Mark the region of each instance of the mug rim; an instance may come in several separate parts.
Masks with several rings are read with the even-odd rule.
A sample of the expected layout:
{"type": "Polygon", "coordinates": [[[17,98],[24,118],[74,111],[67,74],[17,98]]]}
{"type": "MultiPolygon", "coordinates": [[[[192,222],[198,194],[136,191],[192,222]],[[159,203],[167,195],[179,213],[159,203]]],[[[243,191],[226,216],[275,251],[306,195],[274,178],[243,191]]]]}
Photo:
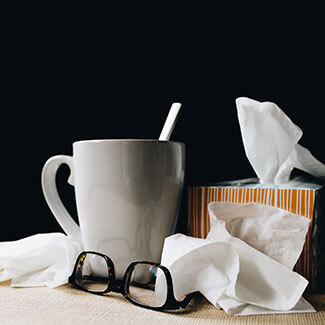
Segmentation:
{"type": "Polygon", "coordinates": [[[174,143],[178,144],[185,145],[183,142],[177,141],[162,140],[154,139],[133,139],[127,138],[123,139],[96,139],[84,140],[80,140],[73,142],[73,145],[78,144],[97,143],[112,143],[117,142],[115,143],[124,142],[135,142],[139,143],[144,142],[165,143],[174,143]]]}

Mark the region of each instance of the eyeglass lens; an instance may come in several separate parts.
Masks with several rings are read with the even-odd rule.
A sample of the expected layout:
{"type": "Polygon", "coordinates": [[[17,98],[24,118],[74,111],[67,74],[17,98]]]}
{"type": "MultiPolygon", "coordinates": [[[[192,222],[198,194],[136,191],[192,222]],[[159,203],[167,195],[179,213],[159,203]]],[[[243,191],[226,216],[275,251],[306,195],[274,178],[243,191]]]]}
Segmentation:
{"type": "MultiPolygon", "coordinates": [[[[167,281],[163,270],[159,267],[143,262],[136,263],[126,283],[126,292],[128,292],[131,299],[142,304],[153,307],[159,307],[164,305],[167,299],[167,281]]],[[[92,292],[97,293],[103,292],[108,289],[110,281],[110,266],[108,266],[104,257],[93,253],[84,253],[80,258],[77,265],[76,274],[76,282],[82,287],[92,292]]]]}
{"type": "Polygon", "coordinates": [[[166,277],[162,269],[153,265],[145,263],[139,263],[135,265],[135,266],[130,276],[130,280],[128,284],[128,288],[130,296],[132,299],[145,305],[154,307],[158,307],[162,306],[166,302],[167,296],[167,284],[166,277]]]}
{"type": "Polygon", "coordinates": [[[103,292],[108,288],[109,284],[109,273],[110,271],[105,259],[101,256],[96,254],[88,253],[82,255],[77,266],[76,277],[76,282],[81,286],[86,289],[90,290],[94,292],[103,292]]]}

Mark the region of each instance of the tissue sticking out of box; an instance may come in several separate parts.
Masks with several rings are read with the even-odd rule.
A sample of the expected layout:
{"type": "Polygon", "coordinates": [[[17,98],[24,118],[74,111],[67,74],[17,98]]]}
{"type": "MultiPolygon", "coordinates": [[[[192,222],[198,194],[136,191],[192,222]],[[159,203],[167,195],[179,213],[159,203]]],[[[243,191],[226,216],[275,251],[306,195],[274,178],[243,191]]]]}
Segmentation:
{"type": "Polygon", "coordinates": [[[276,104],[269,102],[260,102],[244,97],[236,98],[236,103],[241,133],[247,158],[255,171],[261,183],[269,183],[282,184],[288,182],[293,168],[297,168],[307,172],[316,177],[325,178],[325,165],[312,156],[309,150],[298,144],[303,133],[301,129],[293,123],[290,119],[276,104]]]}

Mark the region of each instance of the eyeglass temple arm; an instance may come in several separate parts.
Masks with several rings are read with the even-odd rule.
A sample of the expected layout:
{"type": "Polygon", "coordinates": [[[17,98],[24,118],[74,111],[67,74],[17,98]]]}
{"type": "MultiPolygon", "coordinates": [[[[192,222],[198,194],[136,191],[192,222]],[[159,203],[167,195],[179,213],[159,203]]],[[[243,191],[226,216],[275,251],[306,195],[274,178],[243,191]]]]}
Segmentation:
{"type": "Polygon", "coordinates": [[[184,308],[185,308],[198,292],[195,292],[188,294],[183,301],[179,302],[181,307],[184,308]]]}
{"type": "Polygon", "coordinates": [[[103,277],[95,276],[84,275],[83,278],[89,280],[99,281],[100,282],[107,283],[109,279],[107,277],[103,277]]]}

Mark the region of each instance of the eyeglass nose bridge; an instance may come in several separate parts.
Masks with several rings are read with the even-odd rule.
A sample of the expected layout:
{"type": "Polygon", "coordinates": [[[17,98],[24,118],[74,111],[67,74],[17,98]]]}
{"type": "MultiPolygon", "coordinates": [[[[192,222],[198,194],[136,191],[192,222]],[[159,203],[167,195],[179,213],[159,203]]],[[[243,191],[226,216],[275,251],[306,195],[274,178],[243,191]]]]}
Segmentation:
{"type": "Polygon", "coordinates": [[[115,279],[113,286],[111,287],[111,291],[118,293],[124,294],[125,290],[124,286],[124,282],[123,280],[115,279]]]}

